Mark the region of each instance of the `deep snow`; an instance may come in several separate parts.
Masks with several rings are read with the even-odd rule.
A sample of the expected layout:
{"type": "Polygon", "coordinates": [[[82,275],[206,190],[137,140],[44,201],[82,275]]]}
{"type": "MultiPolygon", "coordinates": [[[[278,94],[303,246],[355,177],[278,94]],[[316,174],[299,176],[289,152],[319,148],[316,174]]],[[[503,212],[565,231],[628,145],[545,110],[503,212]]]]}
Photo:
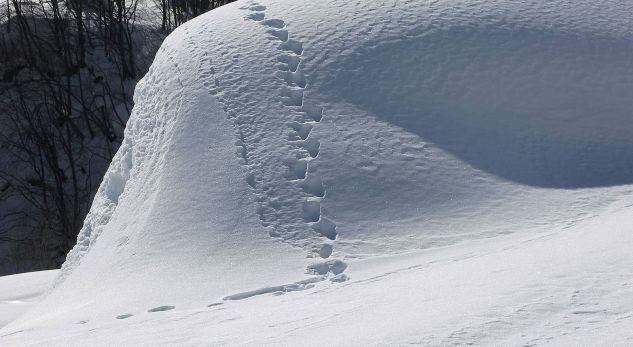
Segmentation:
{"type": "Polygon", "coordinates": [[[629,255],[633,249],[632,221],[633,147],[631,118],[633,110],[633,6],[625,1],[423,1],[328,2],[273,0],[256,3],[238,2],[215,10],[180,27],[163,44],[147,76],[137,86],[134,109],[123,143],[102,184],[78,240],[50,294],[33,310],[0,331],[0,342],[11,344],[239,344],[332,345],[431,344],[632,344],[633,275],[629,255]]]}

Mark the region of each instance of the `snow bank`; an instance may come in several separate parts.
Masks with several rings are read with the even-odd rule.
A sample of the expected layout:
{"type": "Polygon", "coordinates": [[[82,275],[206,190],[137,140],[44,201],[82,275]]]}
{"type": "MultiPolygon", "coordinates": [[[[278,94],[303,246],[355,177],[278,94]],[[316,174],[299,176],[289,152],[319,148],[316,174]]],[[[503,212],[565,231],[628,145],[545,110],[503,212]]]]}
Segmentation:
{"type": "Polygon", "coordinates": [[[51,295],[30,314],[1,330],[5,340],[62,344],[68,337],[83,343],[178,344],[297,344],[307,336],[328,344],[406,343],[438,344],[476,342],[537,343],[609,336],[614,343],[631,338],[624,329],[631,271],[623,264],[632,247],[629,197],[633,181],[633,143],[631,139],[633,18],[624,1],[577,1],[572,5],[565,1],[380,1],[363,3],[272,0],[259,3],[238,2],[213,11],[180,27],[165,41],[148,75],[139,83],[124,142],[102,184],[78,240],[51,295]],[[613,293],[607,300],[596,293],[613,293]],[[63,330],[63,340],[52,336],[63,330]]]}

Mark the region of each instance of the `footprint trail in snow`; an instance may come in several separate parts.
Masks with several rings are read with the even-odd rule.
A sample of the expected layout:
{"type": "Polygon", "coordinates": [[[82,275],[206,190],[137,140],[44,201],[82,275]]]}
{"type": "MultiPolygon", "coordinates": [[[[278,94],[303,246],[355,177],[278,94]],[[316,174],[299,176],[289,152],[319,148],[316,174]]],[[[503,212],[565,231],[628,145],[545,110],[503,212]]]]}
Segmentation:
{"type": "MultiPolygon", "coordinates": [[[[236,152],[246,173],[246,182],[254,193],[257,206],[257,215],[261,223],[272,237],[308,251],[308,258],[320,259],[306,268],[307,273],[339,282],[348,279],[341,274],[348,266],[341,260],[331,258],[334,251],[333,243],[338,235],[336,223],[323,215],[322,205],[327,193],[322,177],[312,163],[319,158],[321,143],[313,133],[323,118],[324,107],[306,102],[306,92],[310,87],[309,80],[302,71],[303,42],[294,39],[287,29],[287,24],[282,19],[266,18],[266,6],[252,3],[242,9],[246,12],[244,19],[262,29],[267,39],[278,42],[276,55],[267,67],[272,71],[268,80],[254,80],[240,61],[245,57],[259,52],[246,51],[241,47],[227,48],[211,59],[211,49],[217,42],[200,45],[188,38],[203,37],[205,32],[214,31],[210,24],[204,24],[193,29],[189,26],[184,26],[187,47],[205,89],[220,102],[234,131],[236,152]],[[252,91],[264,86],[277,87],[279,104],[264,107],[252,99],[252,91]],[[270,152],[270,147],[280,149],[270,152]]],[[[283,292],[305,289],[305,285],[298,283],[279,286],[283,292]]]]}
{"type": "MultiPolygon", "coordinates": [[[[329,240],[334,241],[337,237],[336,224],[324,216],[320,204],[327,194],[321,177],[315,170],[311,170],[311,161],[317,159],[320,149],[320,142],[311,135],[312,131],[321,121],[323,117],[323,107],[308,104],[305,99],[305,92],[308,86],[307,78],[301,71],[303,48],[303,42],[292,39],[285,22],[280,19],[267,19],[264,12],[265,6],[254,3],[247,9],[253,12],[245,18],[259,22],[266,28],[268,34],[280,41],[279,48],[277,77],[284,81],[286,86],[281,92],[281,100],[284,106],[290,109],[292,114],[298,115],[290,125],[291,131],[288,137],[289,144],[307,153],[304,157],[287,162],[290,175],[288,179],[298,184],[306,195],[302,205],[301,219],[310,224],[315,232],[329,240]]],[[[342,260],[330,260],[324,263],[314,264],[308,267],[308,271],[313,274],[322,275],[330,274],[339,275],[346,269],[347,265],[342,260]]],[[[329,258],[333,251],[332,243],[323,243],[317,250],[318,255],[323,258],[329,258]]]]}

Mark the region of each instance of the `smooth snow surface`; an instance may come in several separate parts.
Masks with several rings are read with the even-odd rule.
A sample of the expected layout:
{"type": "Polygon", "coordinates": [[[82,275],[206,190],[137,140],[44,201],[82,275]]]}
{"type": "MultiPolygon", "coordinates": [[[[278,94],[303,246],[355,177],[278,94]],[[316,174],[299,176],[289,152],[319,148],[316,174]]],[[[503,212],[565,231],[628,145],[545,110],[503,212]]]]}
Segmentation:
{"type": "Polygon", "coordinates": [[[481,344],[524,345],[586,343],[612,345],[633,343],[633,268],[629,262],[633,253],[633,122],[633,6],[624,0],[601,1],[528,0],[519,2],[482,0],[332,1],[263,0],[258,3],[237,1],[187,23],[168,37],[135,94],[136,104],[122,145],[103,182],[80,236],[49,296],[32,311],[0,331],[0,344],[66,344],[287,345],[481,344]]]}
{"type": "Polygon", "coordinates": [[[0,277],[0,328],[1,328],[29,310],[35,304],[41,299],[59,272],[58,270],[51,270],[47,271],[41,271],[0,277]]]}

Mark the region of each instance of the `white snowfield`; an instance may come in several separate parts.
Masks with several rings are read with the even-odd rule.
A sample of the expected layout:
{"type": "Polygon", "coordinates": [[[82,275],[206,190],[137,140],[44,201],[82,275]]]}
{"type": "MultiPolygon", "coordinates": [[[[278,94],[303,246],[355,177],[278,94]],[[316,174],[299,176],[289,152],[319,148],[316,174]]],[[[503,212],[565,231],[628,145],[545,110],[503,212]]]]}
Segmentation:
{"type": "Polygon", "coordinates": [[[146,77],[137,86],[134,109],[123,143],[102,184],[78,240],[51,291],[34,309],[0,329],[0,345],[358,345],[633,345],[633,3],[626,0],[539,0],[333,1],[262,0],[258,3],[241,1],[219,8],[184,25],[167,38],[146,77]]]}

